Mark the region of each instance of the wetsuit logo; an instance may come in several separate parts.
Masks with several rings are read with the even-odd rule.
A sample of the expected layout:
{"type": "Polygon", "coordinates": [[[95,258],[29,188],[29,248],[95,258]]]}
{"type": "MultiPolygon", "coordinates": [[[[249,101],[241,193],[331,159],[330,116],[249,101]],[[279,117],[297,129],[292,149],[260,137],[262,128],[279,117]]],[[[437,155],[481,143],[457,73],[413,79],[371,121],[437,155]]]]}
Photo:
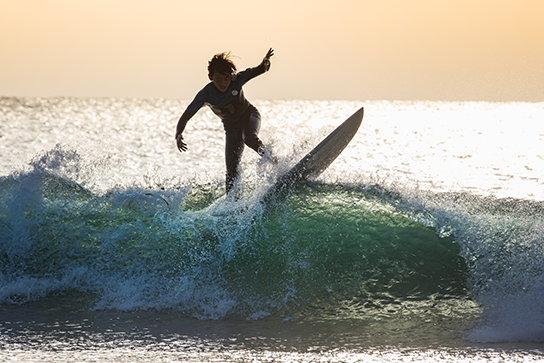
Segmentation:
{"type": "Polygon", "coordinates": [[[231,92],[233,96],[237,96],[238,95],[238,91],[236,90],[234,90],[231,92]]]}

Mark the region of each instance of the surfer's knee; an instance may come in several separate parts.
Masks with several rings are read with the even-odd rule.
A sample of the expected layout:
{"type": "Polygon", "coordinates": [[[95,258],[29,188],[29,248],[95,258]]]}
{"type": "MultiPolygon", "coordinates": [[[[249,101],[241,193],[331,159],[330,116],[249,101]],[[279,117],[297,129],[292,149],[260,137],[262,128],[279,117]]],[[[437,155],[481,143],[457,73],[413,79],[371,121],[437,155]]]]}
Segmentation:
{"type": "Polygon", "coordinates": [[[260,114],[256,109],[249,116],[246,124],[243,131],[243,136],[245,144],[256,151],[258,151],[258,149],[262,144],[258,137],[258,134],[260,130],[260,114]]]}

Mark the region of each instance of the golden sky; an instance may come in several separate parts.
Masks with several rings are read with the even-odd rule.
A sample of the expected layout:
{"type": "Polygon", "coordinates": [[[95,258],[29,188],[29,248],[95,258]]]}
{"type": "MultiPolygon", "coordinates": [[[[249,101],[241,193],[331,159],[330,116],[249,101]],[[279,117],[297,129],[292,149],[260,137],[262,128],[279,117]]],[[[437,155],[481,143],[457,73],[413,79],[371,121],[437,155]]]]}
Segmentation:
{"type": "Polygon", "coordinates": [[[156,97],[191,99],[208,81],[206,70],[207,62],[215,53],[230,50],[236,56],[235,61],[240,69],[257,65],[270,47],[275,49],[271,71],[245,85],[246,95],[251,99],[433,100],[544,101],[544,0],[538,0],[229,0],[0,0],[0,96],[93,96],[156,97]]]}

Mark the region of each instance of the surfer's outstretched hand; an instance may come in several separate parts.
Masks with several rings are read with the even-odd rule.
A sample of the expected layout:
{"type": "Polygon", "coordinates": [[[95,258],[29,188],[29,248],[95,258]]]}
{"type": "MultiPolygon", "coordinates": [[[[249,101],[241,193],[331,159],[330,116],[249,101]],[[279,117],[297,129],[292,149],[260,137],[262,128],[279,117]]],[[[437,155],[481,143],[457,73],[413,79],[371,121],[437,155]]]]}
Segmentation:
{"type": "Polygon", "coordinates": [[[270,48],[267,53],[265,57],[265,60],[268,59],[274,55],[274,51],[273,48],[270,48]]]}
{"type": "Polygon", "coordinates": [[[263,59],[263,63],[267,71],[270,67],[270,56],[271,58],[274,54],[274,50],[271,48],[270,48],[267,53],[265,57],[263,59]]]}
{"type": "Polygon", "coordinates": [[[184,141],[183,143],[183,138],[182,134],[178,134],[176,137],[176,141],[178,149],[181,152],[187,151],[187,145],[184,141]]]}

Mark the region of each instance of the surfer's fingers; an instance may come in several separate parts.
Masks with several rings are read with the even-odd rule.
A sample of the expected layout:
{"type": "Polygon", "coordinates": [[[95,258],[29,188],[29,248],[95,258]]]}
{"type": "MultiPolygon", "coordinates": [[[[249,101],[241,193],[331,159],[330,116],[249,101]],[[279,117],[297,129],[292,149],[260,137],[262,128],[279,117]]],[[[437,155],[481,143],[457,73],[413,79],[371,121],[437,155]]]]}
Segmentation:
{"type": "Polygon", "coordinates": [[[182,136],[176,139],[177,143],[178,150],[181,152],[186,151],[187,149],[187,144],[182,141],[182,136]]]}

